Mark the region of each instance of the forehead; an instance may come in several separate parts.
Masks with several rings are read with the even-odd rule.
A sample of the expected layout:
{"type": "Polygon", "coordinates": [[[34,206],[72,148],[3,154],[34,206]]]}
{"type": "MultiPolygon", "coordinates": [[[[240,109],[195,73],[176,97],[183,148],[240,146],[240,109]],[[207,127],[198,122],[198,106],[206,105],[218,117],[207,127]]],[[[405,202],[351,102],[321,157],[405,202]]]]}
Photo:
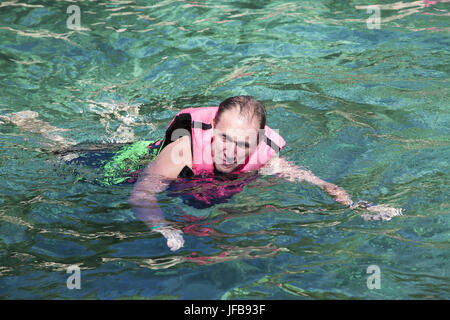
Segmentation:
{"type": "Polygon", "coordinates": [[[221,115],[218,122],[215,127],[220,131],[225,132],[223,131],[228,131],[245,132],[252,135],[257,133],[259,129],[259,123],[257,117],[253,117],[251,118],[247,116],[240,114],[239,109],[236,107],[229,110],[224,111],[221,115]]]}

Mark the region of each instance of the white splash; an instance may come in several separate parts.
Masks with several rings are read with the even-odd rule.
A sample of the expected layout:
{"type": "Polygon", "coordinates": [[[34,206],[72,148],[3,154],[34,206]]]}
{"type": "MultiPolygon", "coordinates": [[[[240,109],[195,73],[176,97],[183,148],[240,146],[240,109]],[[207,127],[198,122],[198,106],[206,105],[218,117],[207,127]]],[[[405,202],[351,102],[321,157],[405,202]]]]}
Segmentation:
{"type": "Polygon", "coordinates": [[[104,126],[106,133],[103,142],[116,143],[120,143],[135,142],[134,127],[140,125],[150,125],[154,129],[152,124],[143,123],[139,114],[140,104],[132,105],[125,103],[120,103],[98,102],[92,100],[88,100],[89,104],[89,110],[101,116],[100,123],[104,126]],[[112,129],[110,125],[118,122],[120,123],[117,129],[112,129]]]}

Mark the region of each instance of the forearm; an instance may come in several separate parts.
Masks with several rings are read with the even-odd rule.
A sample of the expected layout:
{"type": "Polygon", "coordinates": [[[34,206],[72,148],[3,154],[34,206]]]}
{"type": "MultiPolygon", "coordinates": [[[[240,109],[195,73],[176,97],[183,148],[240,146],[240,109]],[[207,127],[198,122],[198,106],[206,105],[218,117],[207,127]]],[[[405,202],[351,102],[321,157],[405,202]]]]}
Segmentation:
{"type": "Polygon", "coordinates": [[[136,193],[130,197],[128,201],[132,207],[131,208],[132,211],[137,218],[148,225],[152,229],[162,225],[166,225],[168,223],[165,219],[162,211],[158,204],[155,195],[148,195],[144,197],[142,194],[136,193]]]}
{"type": "MultiPolygon", "coordinates": [[[[171,226],[169,222],[164,219],[163,212],[159,206],[154,192],[147,192],[149,186],[142,182],[136,185],[128,201],[132,207],[132,210],[136,217],[147,225],[153,230],[162,234],[167,240],[168,247],[173,251],[177,250],[184,246],[184,240],[182,236],[182,231],[179,230],[171,226]]],[[[160,188],[155,189],[159,190],[160,188]]]]}
{"type": "Polygon", "coordinates": [[[350,207],[353,203],[346,191],[338,186],[323,180],[314,175],[311,171],[301,169],[294,164],[282,158],[279,157],[272,160],[264,169],[263,173],[270,174],[277,174],[286,179],[293,182],[300,182],[305,181],[314,185],[316,185],[329,194],[338,202],[346,205],[350,207]]]}
{"type": "Polygon", "coordinates": [[[142,174],[140,178],[135,185],[128,200],[129,204],[133,207],[131,209],[137,218],[153,228],[159,225],[165,225],[166,222],[162,211],[159,205],[155,194],[165,189],[166,185],[161,179],[162,178],[152,174],[148,168],[142,174]]]}
{"type": "Polygon", "coordinates": [[[304,180],[319,187],[324,191],[333,197],[335,201],[343,204],[348,206],[352,206],[353,202],[350,197],[348,193],[342,188],[332,183],[323,180],[317,177],[309,171],[304,174],[304,180]]]}
{"type": "Polygon", "coordinates": [[[393,217],[402,215],[402,208],[396,208],[386,205],[377,205],[364,201],[353,202],[345,190],[331,183],[325,181],[317,177],[310,171],[300,169],[294,164],[282,158],[277,157],[269,162],[261,171],[262,174],[277,174],[286,179],[293,182],[298,182],[305,181],[318,186],[333,197],[338,202],[348,206],[354,209],[358,208],[366,211],[362,216],[365,220],[389,220],[393,217]]]}
{"type": "MultiPolygon", "coordinates": [[[[184,244],[184,240],[182,236],[182,231],[175,227],[165,220],[162,210],[159,206],[156,194],[166,189],[169,183],[169,179],[173,179],[177,177],[181,168],[179,168],[182,164],[174,164],[172,160],[173,150],[175,144],[169,144],[169,146],[165,147],[157,157],[157,158],[150,163],[134,186],[129,201],[132,207],[132,210],[136,217],[148,225],[153,230],[162,234],[167,241],[167,246],[173,251],[180,249],[184,244]]],[[[191,142],[187,139],[179,138],[179,143],[185,142],[186,144],[191,142]]],[[[186,150],[183,154],[190,154],[190,149],[188,153],[186,150]]]]}

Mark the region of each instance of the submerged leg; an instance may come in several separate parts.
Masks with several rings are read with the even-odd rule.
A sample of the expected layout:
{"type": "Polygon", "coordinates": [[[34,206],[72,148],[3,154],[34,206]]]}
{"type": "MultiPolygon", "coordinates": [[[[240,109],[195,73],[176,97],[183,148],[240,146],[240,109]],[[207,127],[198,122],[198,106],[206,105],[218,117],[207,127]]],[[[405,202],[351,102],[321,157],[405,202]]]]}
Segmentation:
{"type": "Polygon", "coordinates": [[[45,138],[45,142],[42,143],[43,146],[51,151],[54,150],[64,149],[76,144],[75,142],[70,139],[65,138],[56,133],[58,132],[65,131],[69,131],[69,129],[60,128],[53,126],[46,122],[38,118],[39,114],[37,112],[28,110],[18,112],[6,114],[5,116],[0,116],[0,120],[4,122],[11,123],[19,127],[22,131],[40,134],[45,138]]]}

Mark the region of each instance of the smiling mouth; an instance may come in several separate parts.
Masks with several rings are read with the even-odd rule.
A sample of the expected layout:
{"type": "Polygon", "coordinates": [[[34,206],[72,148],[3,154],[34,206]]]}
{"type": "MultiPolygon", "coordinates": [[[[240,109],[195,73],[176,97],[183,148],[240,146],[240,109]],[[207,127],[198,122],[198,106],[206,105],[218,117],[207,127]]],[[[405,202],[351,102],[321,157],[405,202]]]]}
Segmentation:
{"type": "Polygon", "coordinates": [[[222,164],[221,164],[223,167],[228,169],[236,166],[235,162],[233,161],[228,162],[226,159],[227,158],[223,159],[222,164]]]}
{"type": "Polygon", "coordinates": [[[231,164],[223,163],[222,166],[228,168],[234,167],[236,165],[233,163],[231,164]]]}

